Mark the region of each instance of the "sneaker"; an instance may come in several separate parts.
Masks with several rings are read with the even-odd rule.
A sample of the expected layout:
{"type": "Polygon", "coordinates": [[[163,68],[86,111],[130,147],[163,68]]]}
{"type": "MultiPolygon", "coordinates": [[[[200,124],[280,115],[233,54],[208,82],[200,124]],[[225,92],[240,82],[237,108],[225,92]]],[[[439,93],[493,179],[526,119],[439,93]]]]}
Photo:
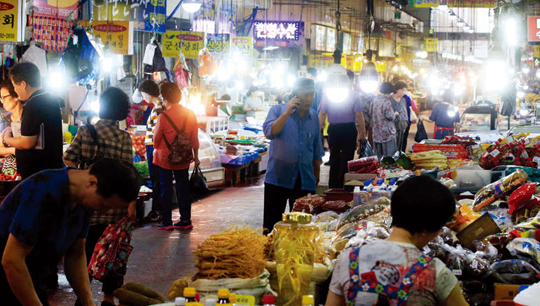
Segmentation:
{"type": "Polygon", "coordinates": [[[148,214],[144,219],[145,222],[151,223],[155,223],[160,221],[160,215],[158,211],[153,210],[148,213],[148,214]]]}
{"type": "Polygon", "coordinates": [[[191,221],[180,221],[174,224],[174,228],[178,229],[185,230],[193,229],[193,226],[191,221]]]}
{"type": "Polygon", "coordinates": [[[165,224],[161,223],[157,225],[156,228],[162,230],[173,230],[171,229],[176,228],[171,224],[165,224]]]}

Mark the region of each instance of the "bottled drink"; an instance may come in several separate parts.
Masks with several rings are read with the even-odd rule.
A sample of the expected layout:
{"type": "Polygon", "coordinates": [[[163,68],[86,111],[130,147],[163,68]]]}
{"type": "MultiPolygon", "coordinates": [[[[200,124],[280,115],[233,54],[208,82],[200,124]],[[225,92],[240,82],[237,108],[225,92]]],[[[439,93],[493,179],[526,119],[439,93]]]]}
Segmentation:
{"type": "Polygon", "coordinates": [[[228,289],[219,289],[218,292],[218,300],[216,304],[217,305],[221,305],[225,304],[229,305],[231,304],[230,299],[230,293],[228,289]]]}
{"type": "Polygon", "coordinates": [[[271,295],[264,295],[263,300],[263,305],[266,306],[275,306],[275,296],[271,295]]]}
{"type": "Polygon", "coordinates": [[[196,298],[196,292],[195,288],[187,287],[185,288],[184,289],[184,294],[186,305],[187,306],[188,303],[192,303],[197,302],[195,296],[196,298]]]}

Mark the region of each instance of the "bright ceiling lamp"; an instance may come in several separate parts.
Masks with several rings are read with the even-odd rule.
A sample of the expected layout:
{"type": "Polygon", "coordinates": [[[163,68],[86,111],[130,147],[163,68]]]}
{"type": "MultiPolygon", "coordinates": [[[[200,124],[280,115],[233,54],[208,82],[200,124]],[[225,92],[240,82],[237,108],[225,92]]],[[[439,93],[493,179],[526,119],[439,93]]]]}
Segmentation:
{"type": "Polygon", "coordinates": [[[201,8],[202,4],[202,0],[184,0],[181,5],[184,10],[189,13],[194,13],[198,11],[201,8]]]}
{"type": "Polygon", "coordinates": [[[335,64],[329,68],[327,73],[328,77],[326,81],[324,86],[324,90],[327,96],[332,102],[336,103],[340,103],[346,100],[349,94],[351,84],[346,71],[344,67],[338,64],[335,64]]]}

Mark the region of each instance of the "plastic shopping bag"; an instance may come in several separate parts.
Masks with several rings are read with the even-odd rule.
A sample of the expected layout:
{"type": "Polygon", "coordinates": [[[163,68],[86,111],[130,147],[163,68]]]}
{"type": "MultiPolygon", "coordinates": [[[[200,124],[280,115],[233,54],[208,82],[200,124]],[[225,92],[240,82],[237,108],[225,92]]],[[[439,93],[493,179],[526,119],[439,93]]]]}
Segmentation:
{"type": "Polygon", "coordinates": [[[373,156],[374,154],[371,146],[368,140],[363,140],[360,142],[359,151],[358,149],[359,157],[360,158],[373,156]]]}
{"type": "Polygon", "coordinates": [[[190,179],[189,185],[191,192],[198,194],[204,194],[208,192],[209,190],[206,179],[203,174],[199,167],[195,167],[190,178],[190,179]]]}
{"type": "Polygon", "coordinates": [[[414,139],[416,142],[420,142],[425,139],[428,139],[428,136],[426,131],[422,120],[418,120],[417,127],[417,131],[414,139]]]}

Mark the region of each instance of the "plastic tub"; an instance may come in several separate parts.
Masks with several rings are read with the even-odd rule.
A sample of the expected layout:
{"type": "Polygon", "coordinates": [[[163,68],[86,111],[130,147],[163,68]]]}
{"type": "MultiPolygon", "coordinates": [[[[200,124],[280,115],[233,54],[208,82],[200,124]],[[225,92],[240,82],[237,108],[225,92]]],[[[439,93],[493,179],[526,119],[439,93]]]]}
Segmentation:
{"type": "Polygon", "coordinates": [[[478,190],[487,185],[491,183],[491,170],[456,170],[457,175],[454,180],[457,186],[456,190],[478,190]]]}

